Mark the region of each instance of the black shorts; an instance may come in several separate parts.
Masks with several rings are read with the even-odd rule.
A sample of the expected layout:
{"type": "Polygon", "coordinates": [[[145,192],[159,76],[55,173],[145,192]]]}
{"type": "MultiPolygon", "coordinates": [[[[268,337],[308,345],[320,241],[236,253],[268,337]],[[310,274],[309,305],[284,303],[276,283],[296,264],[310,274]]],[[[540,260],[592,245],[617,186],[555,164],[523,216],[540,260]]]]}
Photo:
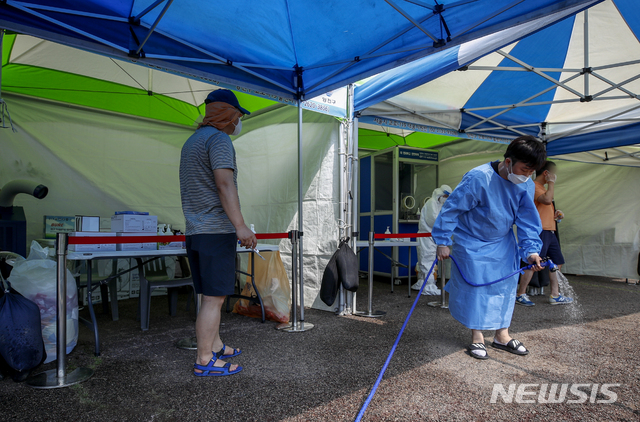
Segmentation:
{"type": "Polygon", "coordinates": [[[563,265],[565,262],[564,258],[562,254],[559,242],[555,232],[545,230],[539,235],[543,243],[542,249],[540,255],[543,258],[548,257],[557,265],[563,265]]]}
{"type": "Polygon", "coordinates": [[[225,296],[234,294],[235,282],[235,262],[237,239],[235,232],[230,234],[201,234],[186,236],[186,248],[192,275],[193,282],[196,293],[208,296],[225,296]]]}

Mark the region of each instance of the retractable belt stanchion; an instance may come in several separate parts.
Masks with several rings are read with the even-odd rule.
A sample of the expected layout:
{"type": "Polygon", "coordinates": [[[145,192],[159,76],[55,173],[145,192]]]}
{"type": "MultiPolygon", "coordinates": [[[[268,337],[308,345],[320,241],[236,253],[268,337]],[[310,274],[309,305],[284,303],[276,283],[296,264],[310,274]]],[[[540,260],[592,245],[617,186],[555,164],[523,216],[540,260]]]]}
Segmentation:
{"type": "MultiPolygon", "coordinates": [[[[287,332],[303,332],[312,329],[315,325],[298,319],[298,278],[298,242],[302,233],[296,230],[289,231],[289,236],[292,246],[292,304],[290,322],[281,324],[276,327],[276,329],[287,332]]],[[[300,294],[303,295],[302,288],[300,294]]]]}
{"type": "MultiPolygon", "coordinates": [[[[379,317],[385,314],[385,312],[379,311],[373,311],[372,301],[373,291],[374,252],[376,244],[376,240],[382,240],[397,239],[392,242],[381,241],[377,245],[381,247],[410,247],[417,246],[417,242],[406,242],[402,239],[422,238],[425,237],[431,237],[431,233],[424,233],[376,234],[370,231],[368,245],[359,244],[360,247],[368,247],[368,275],[369,289],[368,308],[366,312],[352,312],[353,315],[368,317],[379,317]]],[[[395,261],[389,256],[380,251],[377,251],[398,265],[408,268],[408,296],[411,297],[411,251],[409,251],[409,263],[408,267],[395,261]]]]}
{"type": "MultiPolygon", "coordinates": [[[[180,340],[175,344],[177,348],[188,350],[197,350],[197,337],[189,337],[180,340]]],[[[271,233],[267,234],[256,234],[256,238],[259,240],[264,239],[280,239],[289,237],[288,233],[271,233]]],[[[252,282],[257,293],[257,289],[255,286],[255,273],[254,269],[255,263],[255,255],[251,262],[251,270],[250,274],[236,269],[238,273],[250,276],[252,278],[252,282]]],[[[197,296],[196,313],[196,317],[199,312],[201,306],[202,294],[198,294],[197,296]]],[[[260,303],[263,309],[262,310],[264,314],[264,307],[260,298],[260,303]]]]}
{"type": "Polygon", "coordinates": [[[441,297],[441,301],[428,302],[428,306],[435,307],[439,307],[445,309],[449,308],[447,303],[445,290],[444,288],[446,283],[445,278],[445,268],[444,261],[440,260],[438,264],[438,268],[440,279],[441,297]]]}
{"type": "Polygon", "coordinates": [[[67,244],[67,233],[58,233],[56,239],[57,271],[57,305],[56,328],[56,338],[57,368],[43,372],[29,379],[26,383],[31,387],[43,389],[48,389],[65,387],[80,383],[88,379],[93,375],[94,371],[89,368],[81,367],[68,374],[66,372],[66,349],[67,337],[66,333],[67,319],[66,305],[67,297],[67,268],[66,264],[67,244]]]}
{"type": "Polygon", "coordinates": [[[372,301],[373,295],[373,272],[374,264],[373,266],[374,259],[375,233],[370,231],[369,236],[369,252],[368,267],[368,282],[369,286],[368,295],[368,307],[366,312],[357,312],[353,314],[363,317],[376,318],[383,316],[387,313],[383,311],[373,311],[372,301]]]}

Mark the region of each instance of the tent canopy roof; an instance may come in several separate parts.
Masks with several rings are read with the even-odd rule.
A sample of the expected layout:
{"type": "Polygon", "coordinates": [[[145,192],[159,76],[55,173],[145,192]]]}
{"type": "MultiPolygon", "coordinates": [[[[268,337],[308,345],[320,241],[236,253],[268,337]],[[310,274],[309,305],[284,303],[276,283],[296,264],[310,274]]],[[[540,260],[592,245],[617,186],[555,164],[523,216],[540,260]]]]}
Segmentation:
{"type": "MultiPolygon", "coordinates": [[[[2,50],[2,92],[19,94],[167,122],[191,126],[204,114],[204,100],[211,91],[220,88],[214,84],[139,66],[129,61],[104,56],[27,35],[8,33],[3,37],[2,50]]],[[[277,102],[243,92],[235,91],[241,105],[253,113],[277,102]]]]}
{"type": "Polygon", "coordinates": [[[618,148],[614,155],[640,163],[640,156],[626,146],[638,144],[640,140],[637,130],[640,120],[640,11],[635,0],[606,0],[574,16],[569,17],[523,38],[507,30],[461,46],[455,51],[441,52],[371,78],[355,90],[355,108],[361,111],[363,122],[499,142],[525,134],[537,136],[547,142],[548,155],[555,155],[618,148]],[[489,54],[474,54],[474,45],[483,42],[492,44],[496,52],[489,54]]]}
{"type": "Polygon", "coordinates": [[[289,0],[212,2],[200,0],[84,0],[37,0],[29,1],[9,0],[0,4],[0,27],[136,63],[155,69],[165,70],[230,88],[243,89],[278,101],[293,102],[300,98],[311,98],[380,72],[439,51],[445,51],[463,43],[564,9],[595,2],[591,0],[428,0],[331,0],[295,2],[289,0]]]}

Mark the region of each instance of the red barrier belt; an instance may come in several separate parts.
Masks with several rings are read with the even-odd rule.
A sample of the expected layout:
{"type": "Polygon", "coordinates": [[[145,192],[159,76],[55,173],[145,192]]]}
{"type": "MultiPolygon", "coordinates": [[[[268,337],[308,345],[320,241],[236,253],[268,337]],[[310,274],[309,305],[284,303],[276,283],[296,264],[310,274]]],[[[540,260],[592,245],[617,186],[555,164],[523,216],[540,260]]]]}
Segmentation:
{"type": "Polygon", "coordinates": [[[431,233],[412,233],[390,234],[386,234],[382,233],[384,234],[374,234],[374,239],[400,238],[409,238],[428,237],[432,237],[431,233]]]}
{"type": "Polygon", "coordinates": [[[287,233],[267,233],[263,234],[256,234],[256,238],[259,239],[285,239],[289,238],[289,234],[287,233]]]}
{"type": "MultiPolygon", "coordinates": [[[[158,243],[181,242],[185,241],[185,235],[140,235],[138,236],[69,236],[68,241],[68,245],[101,244],[119,244],[142,243],[158,243]]],[[[269,233],[265,234],[256,234],[256,239],[285,239],[289,237],[288,233],[269,233]]]]}

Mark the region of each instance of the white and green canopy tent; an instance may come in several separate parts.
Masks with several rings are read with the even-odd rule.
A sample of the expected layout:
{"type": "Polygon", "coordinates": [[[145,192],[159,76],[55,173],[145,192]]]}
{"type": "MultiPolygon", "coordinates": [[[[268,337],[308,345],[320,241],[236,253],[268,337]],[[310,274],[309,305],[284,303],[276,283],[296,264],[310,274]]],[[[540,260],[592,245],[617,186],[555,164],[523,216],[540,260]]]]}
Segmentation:
{"type": "MultiPolygon", "coordinates": [[[[49,186],[50,194],[42,202],[23,194],[16,198],[16,205],[23,206],[27,215],[29,240],[43,237],[43,215],[97,215],[108,217],[118,210],[132,209],[150,212],[175,228],[184,228],[179,192],[178,173],[180,149],[204,114],[204,98],[219,86],[148,68],[124,60],[114,59],[22,34],[6,33],[2,45],[2,96],[7,102],[15,132],[8,128],[0,130],[0,186],[13,179],[30,179],[49,186]]],[[[233,140],[238,156],[240,197],[244,216],[260,232],[283,232],[297,228],[297,161],[298,114],[296,108],[235,90],[241,105],[253,113],[244,119],[242,135],[233,140]]],[[[341,89],[302,103],[303,111],[303,185],[306,243],[304,256],[305,302],[313,307],[325,307],[317,297],[322,272],[337,243],[340,217],[339,207],[341,170],[339,150],[346,140],[342,122],[335,117],[345,113],[346,89],[341,89]],[[326,115],[307,110],[322,110],[326,115]]],[[[281,241],[284,263],[290,266],[290,242],[281,241]]]]}

